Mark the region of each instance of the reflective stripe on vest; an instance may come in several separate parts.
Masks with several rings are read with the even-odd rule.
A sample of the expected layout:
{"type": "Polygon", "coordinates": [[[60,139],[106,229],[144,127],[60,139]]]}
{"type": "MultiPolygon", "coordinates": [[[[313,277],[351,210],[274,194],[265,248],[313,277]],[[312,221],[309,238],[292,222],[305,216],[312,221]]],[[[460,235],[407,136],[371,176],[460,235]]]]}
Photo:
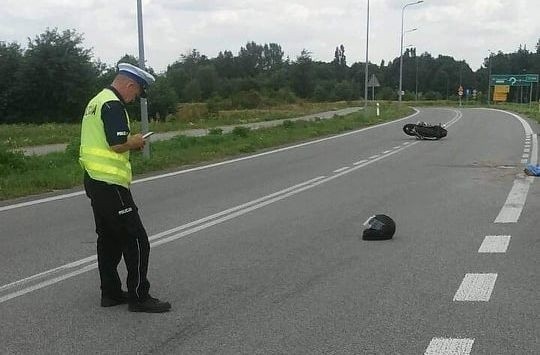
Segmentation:
{"type": "Polygon", "coordinates": [[[123,155],[107,150],[97,148],[81,147],[81,156],[85,167],[90,170],[107,174],[120,176],[123,180],[131,180],[131,169],[129,161],[123,155]],[[110,161],[106,161],[98,158],[104,158],[110,161]],[[92,159],[96,157],[99,159],[92,159]]]}
{"type": "MultiPolygon", "coordinates": [[[[122,186],[128,188],[132,178],[131,165],[129,161],[129,151],[124,153],[117,153],[110,149],[106,139],[101,113],[102,106],[107,102],[114,101],[119,101],[116,95],[109,89],[104,89],[89,102],[84,115],[81,131],[81,137],[80,156],[79,161],[81,165],[93,179],[122,186]]],[[[126,112],[127,123],[129,128],[129,119],[126,112]]]]}

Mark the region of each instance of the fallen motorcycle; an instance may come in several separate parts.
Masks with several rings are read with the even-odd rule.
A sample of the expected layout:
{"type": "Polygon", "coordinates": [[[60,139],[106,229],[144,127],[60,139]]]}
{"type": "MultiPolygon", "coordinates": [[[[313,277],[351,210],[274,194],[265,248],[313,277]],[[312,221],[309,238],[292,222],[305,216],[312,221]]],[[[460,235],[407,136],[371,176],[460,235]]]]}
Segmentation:
{"type": "Polygon", "coordinates": [[[437,140],[447,136],[447,131],[442,124],[435,125],[429,124],[425,122],[419,122],[415,124],[406,124],[403,126],[403,130],[406,134],[410,136],[414,136],[418,139],[426,139],[437,140]]]}

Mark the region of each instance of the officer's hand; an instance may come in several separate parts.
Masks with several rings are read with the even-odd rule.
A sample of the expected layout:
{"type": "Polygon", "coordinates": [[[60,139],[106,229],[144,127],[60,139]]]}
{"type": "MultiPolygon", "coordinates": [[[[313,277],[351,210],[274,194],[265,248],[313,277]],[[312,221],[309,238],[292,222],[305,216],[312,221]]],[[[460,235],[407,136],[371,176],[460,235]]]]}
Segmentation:
{"type": "Polygon", "coordinates": [[[130,136],[129,135],[128,142],[131,149],[135,150],[139,149],[139,150],[143,148],[145,144],[145,140],[143,138],[141,133],[130,136]]]}

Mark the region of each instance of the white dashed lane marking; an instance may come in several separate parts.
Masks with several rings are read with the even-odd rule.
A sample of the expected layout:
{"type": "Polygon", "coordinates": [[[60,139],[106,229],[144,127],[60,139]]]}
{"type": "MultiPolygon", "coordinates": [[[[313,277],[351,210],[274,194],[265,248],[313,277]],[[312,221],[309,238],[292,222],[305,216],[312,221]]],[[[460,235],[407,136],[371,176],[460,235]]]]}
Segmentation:
{"type": "Polygon", "coordinates": [[[519,218],[525,203],[529,188],[533,178],[531,177],[524,178],[520,178],[516,179],[504,205],[493,223],[516,223],[519,218]]]}
{"type": "Polygon", "coordinates": [[[466,274],[462,282],[453,299],[453,301],[489,301],[492,292],[497,278],[497,273],[474,274],[470,273],[466,274]]]}
{"type": "MultiPolygon", "coordinates": [[[[461,283],[454,296],[453,301],[482,301],[486,302],[490,300],[498,275],[497,273],[467,273],[461,283]]],[[[520,216],[526,200],[530,185],[533,181],[532,177],[524,177],[521,175],[516,178],[509,194],[494,223],[516,223],[520,216]]],[[[424,354],[431,355],[453,355],[470,354],[475,338],[440,338],[433,338],[424,354]]],[[[536,164],[538,159],[537,148],[538,143],[536,135],[532,133],[530,125],[522,118],[516,114],[508,113],[521,122],[525,131],[525,142],[521,162],[523,164],[531,163],[536,164]]],[[[511,239],[510,235],[488,235],[484,239],[477,253],[506,253],[511,239]]]]}
{"type": "Polygon", "coordinates": [[[433,338],[424,354],[427,355],[465,355],[470,354],[475,339],[464,339],[442,338],[433,338]]]}
{"type": "Polygon", "coordinates": [[[511,237],[512,236],[500,235],[489,235],[485,237],[485,238],[478,251],[480,253],[505,253],[507,250],[511,237]]]}

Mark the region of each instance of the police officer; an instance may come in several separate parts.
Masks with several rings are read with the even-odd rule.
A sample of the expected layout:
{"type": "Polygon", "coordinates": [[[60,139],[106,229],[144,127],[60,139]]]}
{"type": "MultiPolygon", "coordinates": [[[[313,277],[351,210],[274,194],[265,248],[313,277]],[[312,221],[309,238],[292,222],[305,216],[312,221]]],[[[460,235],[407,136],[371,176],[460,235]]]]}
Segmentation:
{"type": "Polygon", "coordinates": [[[132,178],[131,166],[129,159],[130,150],[141,150],[145,143],[141,134],[131,134],[128,114],[124,106],[138,97],[146,97],[146,88],[156,80],[151,74],[131,64],[119,63],[118,72],[111,85],[100,92],[88,103],[82,121],[80,156],[79,160],[84,170],[84,185],[87,196],[90,198],[96,226],[98,264],[101,283],[101,307],[107,307],[128,303],[128,311],[156,313],[169,311],[171,307],[170,303],[161,301],[150,296],[147,272],[150,246],[147,234],[140,218],[129,188],[132,178]],[[122,290],[117,268],[123,255],[127,270],[127,292],[122,290]]]}

